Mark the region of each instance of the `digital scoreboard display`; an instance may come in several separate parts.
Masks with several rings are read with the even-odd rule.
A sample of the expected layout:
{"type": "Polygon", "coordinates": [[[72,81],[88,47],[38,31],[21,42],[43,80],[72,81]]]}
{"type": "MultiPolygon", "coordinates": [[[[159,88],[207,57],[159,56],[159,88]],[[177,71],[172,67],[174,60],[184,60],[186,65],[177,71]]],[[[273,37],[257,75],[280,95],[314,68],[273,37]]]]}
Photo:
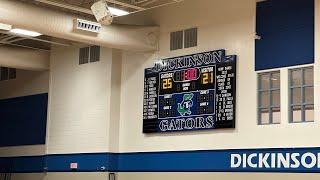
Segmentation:
{"type": "Polygon", "coordinates": [[[145,69],[144,86],[143,130],[144,133],[169,132],[195,130],[201,130],[225,128],[235,128],[235,107],[236,85],[236,55],[226,56],[225,50],[212,51],[173,58],[165,59],[155,63],[154,67],[145,69]]]}

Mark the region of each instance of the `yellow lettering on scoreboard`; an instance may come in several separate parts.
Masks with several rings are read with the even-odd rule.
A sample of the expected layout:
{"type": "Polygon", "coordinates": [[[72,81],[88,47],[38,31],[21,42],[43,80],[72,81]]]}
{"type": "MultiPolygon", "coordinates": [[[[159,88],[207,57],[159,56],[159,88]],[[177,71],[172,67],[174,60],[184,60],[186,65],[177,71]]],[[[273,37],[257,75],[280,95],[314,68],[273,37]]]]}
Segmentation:
{"type": "Polygon", "coordinates": [[[162,85],[162,89],[171,89],[172,87],[172,79],[170,78],[165,79],[161,80],[163,81],[162,85]]]}
{"type": "Polygon", "coordinates": [[[207,85],[205,84],[213,83],[213,73],[212,72],[210,73],[203,73],[202,76],[202,84],[207,85]]]}

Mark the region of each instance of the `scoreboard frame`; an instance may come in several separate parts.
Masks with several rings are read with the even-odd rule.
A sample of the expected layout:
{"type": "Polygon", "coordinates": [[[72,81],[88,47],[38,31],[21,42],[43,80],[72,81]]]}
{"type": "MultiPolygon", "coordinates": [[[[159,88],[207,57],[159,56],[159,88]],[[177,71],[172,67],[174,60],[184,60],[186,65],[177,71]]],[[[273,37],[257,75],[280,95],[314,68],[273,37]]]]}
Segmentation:
{"type": "Polygon", "coordinates": [[[237,55],[226,56],[225,50],[218,50],[177,57],[165,59],[156,62],[153,67],[145,69],[144,80],[143,126],[143,133],[158,133],[173,132],[217,129],[228,128],[235,128],[236,110],[236,85],[237,55]],[[202,86],[202,70],[211,72],[212,67],[214,68],[212,72],[213,76],[211,83],[206,86],[202,86]],[[176,81],[176,72],[191,73],[179,78],[182,81],[176,81]],[[162,86],[162,79],[167,80],[166,86],[162,86]],[[163,92],[160,90],[165,87],[167,91],[163,92]],[[183,90],[175,86],[183,86],[183,90]],[[203,103],[200,98],[204,99],[203,103]]]}

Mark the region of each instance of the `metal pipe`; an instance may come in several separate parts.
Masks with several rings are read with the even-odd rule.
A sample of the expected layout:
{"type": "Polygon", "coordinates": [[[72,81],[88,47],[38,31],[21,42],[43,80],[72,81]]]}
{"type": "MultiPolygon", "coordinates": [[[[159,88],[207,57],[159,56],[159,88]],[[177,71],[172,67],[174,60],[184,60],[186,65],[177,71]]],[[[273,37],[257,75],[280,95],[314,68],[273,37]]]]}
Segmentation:
{"type": "Polygon", "coordinates": [[[75,41],[107,47],[135,51],[152,51],[157,50],[157,43],[151,43],[148,37],[152,34],[159,34],[159,27],[155,26],[146,26],[124,25],[117,25],[103,26],[101,29],[99,34],[92,34],[80,32],[74,30],[74,21],[76,17],[70,14],[62,13],[52,10],[17,1],[7,0],[0,0],[0,22],[13,25],[14,27],[36,31],[43,34],[68,40],[75,41]]]}

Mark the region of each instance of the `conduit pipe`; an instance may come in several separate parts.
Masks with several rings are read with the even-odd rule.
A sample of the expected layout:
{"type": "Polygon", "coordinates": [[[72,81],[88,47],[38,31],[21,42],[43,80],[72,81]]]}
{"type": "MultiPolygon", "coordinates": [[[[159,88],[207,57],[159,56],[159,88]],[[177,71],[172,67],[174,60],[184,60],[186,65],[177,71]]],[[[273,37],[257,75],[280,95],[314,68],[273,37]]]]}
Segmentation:
{"type": "Polygon", "coordinates": [[[0,0],[0,23],[4,23],[12,25],[16,27],[39,32],[43,34],[64,39],[86,43],[98,45],[112,48],[137,51],[152,51],[157,49],[158,40],[157,39],[159,27],[153,26],[116,25],[103,26],[99,34],[97,36],[76,32],[73,29],[74,20],[76,17],[70,14],[65,13],[53,10],[54,9],[45,8],[22,2],[13,0],[0,0]]]}

